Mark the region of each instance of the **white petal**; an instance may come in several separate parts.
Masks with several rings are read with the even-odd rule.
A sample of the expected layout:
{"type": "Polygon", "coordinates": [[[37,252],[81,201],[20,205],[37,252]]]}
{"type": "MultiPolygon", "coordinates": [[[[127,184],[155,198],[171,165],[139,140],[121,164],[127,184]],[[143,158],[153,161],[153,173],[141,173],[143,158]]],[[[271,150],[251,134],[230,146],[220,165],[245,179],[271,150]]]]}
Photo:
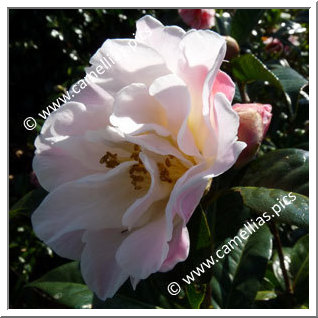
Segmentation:
{"type": "Polygon", "coordinates": [[[153,49],[133,39],[116,39],[114,40],[107,40],[91,59],[90,62],[92,66],[86,69],[86,73],[91,75],[90,80],[100,86],[110,94],[114,95],[122,88],[133,83],[142,83],[149,85],[156,78],[167,74],[171,72],[166,68],[164,59],[153,49]],[[103,63],[109,65],[107,70],[102,74],[97,74],[96,70],[99,66],[103,66],[103,63]]]}
{"type": "Polygon", "coordinates": [[[187,84],[190,90],[192,98],[192,106],[189,121],[190,128],[196,139],[197,146],[201,151],[205,157],[209,156],[213,156],[213,140],[215,140],[215,136],[211,127],[210,119],[209,115],[210,111],[210,107],[209,99],[213,83],[225,54],[226,48],[225,40],[217,34],[208,30],[200,30],[198,31],[189,31],[184,37],[180,43],[180,48],[183,53],[183,57],[180,62],[180,67],[178,73],[187,84]]]}
{"type": "Polygon", "coordinates": [[[81,263],[80,263],[82,275],[84,280],[90,289],[94,291],[99,298],[103,300],[113,297],[116,292],[127,279],[129,275],[124,273],[115,260],[115,255],[118,248],[124,238],[124,234],[118,229],[104,229],[106,230],[94,231],[86,231],[83,237],[83,241],[85,244],[81,258],[81,263]]]}
{"type": "Polygon", "coordinates": [[[111,118],[111,123],[125,133],[130,134],[134,132],[143,126],[143,124],[156,124],[165,128],[167,124],[166,121],[166,112],[154,98],[149,95],[147,87],[143,84],[131,84],[118,92],[115,97],[114,108],[111,118]]]}
{"type": "MultiPolygon", "coordinates": [[[[91,99],[90,108],[82,103],[72,101],[65,104],[55,111],[48,117],[43,126],[41,131],[41,135],[46,138],[57,136],[72,136],[83,135],[85,131],[99,129],[106,126],[109,122],[110,108],[113,100],[111,97],[107,98],[103,98],[97,95],[92,93],[88,89],[88,96],[84,99],[88,98],[91,99]],[[99,106],[95,105],[97,102],[99,106]]],[[[82,96],[83,99],[84,94],[82,96]]]]}
{"type": "Polygon", "coordinates": [[[142,135],[134,136],[126,136],[126,139],[132,143],[138,144],[144,149],[163,156],[168,155],[172,155],[179,159],[185,166],[192,166],[192,162],[187,159],[184,156],[167,138],[150,133],[142,135]]]}
{"type": "MultiPolygon", "coordinates": [[[[33,168],[42,187],[44,187],[47,191],[51,191],[60,185],[67,182],[81,178],[85,176],[90,175],[96,173],[96,170],[89,168],[81,163],[78,159],[70,156],[69,153],[61,149],[54,147],[48,147],[44,142],[41,146],[42,150],[40,154],[36,154],[33,160],[33,168]]],[[[37,138],[36,143],[41,143],[40,139],[43,138],[40,134],[37,138]]]]}
{"type": "Polygon", "coordinates": [[[144,225],[130,234],[124,241],[119,248],[116,255],[117,262],[118,262],[123,270],[135,278],[143,279],[147,278],[150,274],[157,272],[166,258],[168,253],[167,230],[166,218],[164,216],[164,212],[166,201],[159,201],[152,205],[151,209],[153,214],[157,214],[157,219],[144,225]]]}
{"type": "Polygon", "coordinates": [[[145,224],[152,216],[148,209],[156,201],[163,199],[169,195],[171,190],[171,186],[167,183],[164,183],[160,181],[158,169],[156,161],[146,154],[141,152],[140,154],[140,158],[151,177],[151,184],[149,189],[145,196],[138,199],[135,203],[130,206],[126,212],[123,217],[123,225],[128,227],[129,231],[133,226],[141,226],[145,224]]]}
{"type": "Polygon", "coordinates": [[[190,114],[191,106],[191,97],[185,83],[177,76],[171,73],[170,75],[164,76],[157,79],[153,82],[149,89],[149,93],[159,102],[166,111],[167,123],[168,128],[177,139],[180,150],[190,156],[201,157],[195,144],[193,136],[188,125],[188,118],[190,114]]]}
{"type": "Polygon", "coordinates": [[[175,26],[163,26],[158,20],[148,15],[143,17],[136,22],[137,29],[136,34],[136,40],[149,46],[156,50],[164,59],[168,67],[174,72],[177,70],[178,64],[178,47],[180,42],[182,38],[185,34],[185,31],[179,27],[175,26]]]}
{"type": "Polygon", "coordinates": [[[118,228],[122,227],[121,219],[126,210],[139,197],[144,195],[146,190],[135,191],[133,186],[130,182],[129,169],[136,162],[130,161],[121,164],[107,173],[88,176],[78,180],[63,184],[51,192],[47,196],[33,214],[32,217],[33,228],[38,237],[50,246],[50,243],[55,241],[66,233],[78,230],[96,230],[106,228],[118,228]]]}

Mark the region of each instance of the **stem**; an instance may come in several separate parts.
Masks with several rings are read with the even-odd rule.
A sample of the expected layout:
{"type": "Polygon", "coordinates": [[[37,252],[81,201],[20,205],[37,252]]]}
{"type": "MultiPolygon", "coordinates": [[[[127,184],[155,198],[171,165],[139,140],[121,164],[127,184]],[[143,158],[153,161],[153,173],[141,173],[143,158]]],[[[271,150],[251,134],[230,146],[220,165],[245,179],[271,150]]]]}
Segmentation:
{"type": "Polygon", "coordinates": [[[285,284],[286,290],[288,294],[293,294],[292,288],[290,282],[287,271],[285,265],[284,261],[284,257],[282,249],[282,247],[279,234],[276,226],[274,222],[270,222],[270,229],[274,237],[274,239],[280,262],[280,266],[282,271],[285,284]]]}
{"type": "Polygon", "coordinates": [[[208,283],[206,288],[205,297],[202,303],[201,307],[203,307],[205,309],[211,309],[212,307],[211,299],[212,297],[212,292],[211,288],[210,283],[208,283]]]}
{"type": "Polygon", "coordinates": [[[246,91],[246,84],[242,82],[238,82],[238,86],[241,97],[243,103],[249,103],[250,101],[250,99],[246,91]]]}

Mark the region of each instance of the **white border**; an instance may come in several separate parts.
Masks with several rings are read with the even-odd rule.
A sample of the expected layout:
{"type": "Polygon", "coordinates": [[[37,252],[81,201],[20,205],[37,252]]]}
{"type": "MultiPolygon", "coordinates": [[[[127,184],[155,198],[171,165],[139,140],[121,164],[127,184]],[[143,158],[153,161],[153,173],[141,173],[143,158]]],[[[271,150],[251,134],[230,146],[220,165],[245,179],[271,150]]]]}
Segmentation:
{"type": "MultiPolygon", "coordinates": [[[[225,309],[214,311],[203,309],[196,310],[182,309],[156,309],[152,310],[146,309],[96,309],[92,310],[74,309],[7,309],[7,281],[8,265],[2,256],[1,263],[0,316],[46,316],[50,315],[57,316],[107,316],[111,315],[116,316],[122,315],[139,316],[160,316],[165,315],[188,316],[194,315],[199,316],[208,316],[212,315],[219,316],[231,315],[240,316],[307,316],[316,315],[316,189],[316,71],[316,2],[307,0],[292,3],[288,0],[281,1],[267,0],[265,4],[267,8],[280,7],[311,7],[310,12],[310,132],[309,144],[310,148],[310,201],[310,291],[310,309],[306,310],[300,309],[281,309],[277,310],[273,309],[264,310],[244,309],[229,310],[225,309]]],[[[0,107],[2,122],[0,130],[2,149],[7,148],[6,140],[3,136],[7,137],[7,124],[5,119],[8,115],[6,108],[8,97],[6,87],[8,87],[7,78],[7,28],[8,24],[7,17],[7,7],[23,7],[27,4],[31,7],[65,7],[66,3],[64,0],[46,1],[44,6],[43,1],[33,0],[27,2],[19,0],[11,1],[5,0],[5,6],[1,5],[1,14],[0,18],[2,46],[0,51],[2,70],[2,102],[0,107]]],[[[78,0],[67,1],[67,7],[140,7],[149,8],[149,0],[136,0],[132,2],[119,0],[113,1],[102,1],[92,0],[88,1],[78,0]]],[[[212,3],[217,7],[221,8],[241,6],[246,8],[251,4],[257,7],[263,7],[260,2],[225,0],[218,2],[211,2],[211,0],[199,0],[195,2],[197,7],[210,7],[212,3]]],[[[7,202],[8,193],[7,184],[8,177],[4,167],[8,168],[8,159],[1,156],[1,165],[2,169],[1,178],[1,201],[3,205],[7,202]]],[[[0,216],[1,223],[5,230],[0,231],[1,255],[7,255],[7,216],[5,212],[8,208],[3,206],[0,216]]],[[[151,7],[170,7],[174,8],[190,6],[183,1],[160,0],[162,1],[151,2],[151,7]]]]}

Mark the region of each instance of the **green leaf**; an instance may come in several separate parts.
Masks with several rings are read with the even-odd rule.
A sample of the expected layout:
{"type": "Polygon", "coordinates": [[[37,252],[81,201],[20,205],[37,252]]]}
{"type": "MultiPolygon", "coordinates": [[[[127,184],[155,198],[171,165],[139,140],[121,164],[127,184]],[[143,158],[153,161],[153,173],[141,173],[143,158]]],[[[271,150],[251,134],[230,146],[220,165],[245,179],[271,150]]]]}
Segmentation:
{"type": "Polygon", "coordinates": [[[34,210],[38,207],[48,193],[47,191],[42,188],[38,188],[36,189],[31,191],[21,198],[18,202],[14,204],[10,210],[10,215],[9,213],[10,218],[12,218],[21,214],[28,216],[30,216],[34,210]]]}
{"type": "MultiPolygon", "coordinates": [[[[273,272],[282,290],[285,290],[286,288],[284,279],[280,263],[280,259],[276,250],[273,255],[273,262],[272,266],[273,268],[273,272]]],[[[292,275],[290,273],[290,262],[291,264],[290,254],[292,249],[288,247],[282,247],[282,252],[284,256],[284,264],[288,275],[290,279],[292,279],[292,275]]]]}
{"type": "Polygon", "coordinates": [[[52,297],[56,301],[70,308],[78,309],[83,308],[91,308],[93,295],[86,285],[82,284],[73,283],[67,282],[56,282],[35,282],[29,285],[36,288],[37,288],[43,291],[52,297]]]}
{"type": "Polygon", "coordinates": [[[250,208],[264,220],[269,219],[279,223],[285,223],[307,229],[309,226],[309,201],[308,197],[292,192],[288,192],[278,189],[271,189],[259,187],[236,187],[231,189],[240,193],[243,199],[244,204],[250,208]],[[285,206],[283,199],[290,203],[285,206]],[[284,208],[278,203],[282,202],[285,208],[284,208]],[[267,212],[265,216],[263,215],[267,212]]]}
{"type": "Polygon", "coordinates": [[[186,293],[189,303],[190,304],[192,309],[199,309],[201,304],[203,301],[205,297],[206,287],[206,285],[198,286],[195,284],[191,284],[186,286],[186,293]]]}
{"type": "Polygon", "coordinates": [[[309,235],[305,235],[305,236],[299,239],[296,243],[292,250],[290,255],[291,261],[290,271],[294,279],[293,286],[294,292],[298,300],[303,301],[308,300],[309,288],[309,235]]]}
{"type": "Polygon", "coordinates": [[[262,226],[254,233],[249,236],[245,239],[229,238],[219,245],[219,249],[225,251],[231,240],[237,241],[236,247],[232,242],[233,249],[223,258],[219,259],[212,269],[213,275],[211,282],[212,296],[212,305],[216,308],[251,308],[257,293],[259,289],[266,270],[267,262],[271,256],[272,246],[272,236],[267,226],[262,226]]]}
{"type": "MultiPolygon", "coordinates": [[[[201,259],[202,261],[206,258],[210,257],[212,250],[212,242],[211,233],[208,224],[206,216],[200,204],[192,216],[188,224],[188,228],[190,239],[190,249],[189,256],[187,260],[183,265],[183,272],[188,274],[192,270],[199,265],[201,259]]],[[[198,282],[205,283],[209,281],[211,273],[209,270],[205,274],[198,278],[198,282]]]]}
{"type": "MultiPolygon", "coordinates": [[[[297,304],[302,305],[308,305],[309,297],[309,235],[307,234],[299,239],[296,243],[292,248],[284,247],[282,250],[284,257],[284,261],[288,276],[291,282],[297,304]]],[[[277,252],[275,252],[273,258],[273,271],[276,277],[279,282],[282,289],[285,290],[285,285],[279,259],[277,252]]]]}
{"type": "Polygon", "coordinates": [[[98,297],[94,296],[93,301],[93,308],[96,309],[149,309],[160,308],[133,298],[128,297],[124,295],[118,295],[120,294],[116,295],[112,298],[105,301],[101,301],[98,297]]]}
{"type": "Polygon", "coordinates": [[[236,10],[235,14],[232,19],[231,28],[231,36],[235,38],[238,42],[240,44],[241,44],[245,43],[248,39],[251,32],[258,22],[265,10],[261,9],[238,9],[240,10],[236,10]]]}
{"type": "Polygon", "coordinates": [[[62,282],[70,282],[75,283],[84,284],[84,282],[80,271],[79,262],[75,261],[74,262],[70,262],[62,265],[48,272],[40,278],[35,281],[36,282],[49,282],[47,281],[53,282],[57,281],[62,282]]]}
{"type": "Polygon", "coordinates": [[[266,301],[271,299],[275,299],[277,297],[277,293],[276,295],[275,291],[271,290],[266,290],[262,291],[258,291],[256,296],[255,299],[255,300],[262,301],[266,301]]]}
{"type": "Polygon", "coordinates": [[[278,188],[284,190],[303,194],[308,196],[309,185],[308,181],[309,177],[309,152],[301,149],[289,148],[291,149],[282,149],[270,152],[261,157],[250,164],[243,177],[240,184],[244,186],[252,186],[272,188],[278,188]]]}
{"type": "Polygon", "coordinates": [[[274,74],[274,73],[269,70],[266,65],[261,62],[255,55],[251,54],[245,54],[231,60],[232,72],[235,78],[239,81],[243,83],[251,83],[257,80],[267,81],[271,84],[280,90],[284,90],[278,78],[274,74]]]}
{"type": "Polygon", "coordinates": [[[80,273],[79,266],[79,262],[70,262],[54,269],[43,276],[39,279],[33,282],[29,283],[26,287],[30,287],[37,288],[41,290],[53,298],[57,302],[66,306],[70,308],[91,308],[92,304],[93,294],[84,283],[80,273]]]}
{"type": "Polygon", "coordinates": [[[288,94],[291,100],[291,103],[293,107],[293,110],[296,110],[298,98],[299,96],[300,90],[304,85],[308,83],[308,81],[301,75],[293,69],[290,67],[284,67],[278,64],[272,64],[270,67],[271,71],[276,75],[280,82],[283,87],[284,91],[288,94]]]}

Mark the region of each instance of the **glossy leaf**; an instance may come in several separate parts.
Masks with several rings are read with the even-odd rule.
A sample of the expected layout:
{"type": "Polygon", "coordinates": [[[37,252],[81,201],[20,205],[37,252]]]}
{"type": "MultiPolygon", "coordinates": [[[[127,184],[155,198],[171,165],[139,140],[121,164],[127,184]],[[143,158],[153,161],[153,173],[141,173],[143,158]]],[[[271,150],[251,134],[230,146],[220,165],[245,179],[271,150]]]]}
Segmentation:
{"type": "Polygon", "coordinates": [[[282,149],[270,152],[261,157],[250,164],[243,177],[240,184],[244,186],[252,186],[272,188],[278,188],[284,190],[303,194],[308,196],[309,188],[309,152],[301,149],[291,148],[289,149],[282,149]]]}
{"type": "Polygon", "coordinates": [[[191,308],[195,309],[199,309],[202,302],[203,302],[205,295],[206,290],[206,286],[205,285],[199,286],[194,285],[196,284],[191,284],[186,287],[186,293],[188,301],[191,306],[191,308]]]}
{"type": "Polygon", "coordinates": [[[270,66],[271,71],[276,75],[282,85],[284,90],[289,96],[290,97],[293,108],[295,111],[300,90],[304,85],[308,83],[308,81],[301,75],[293,69],[290,67],[284,67],[278,64],[274,64],[270,66]]]}
{"type": "MultiPolygon", "coordinates": [[[[309,288],[309,235],[305,235],[297,241],[295,245],[291,248],[285,247],[283,249],[284,261],[287,272],[292,285],[292,288],[295,295],[296,299],[299,304],[303,304],[303,302],[308,302],[309,288]]],[[[279,282],[282,289],[285,290],[285,285],[279,260],[277,253],[275,253],[273,257],[273,271],[276,277],[279,282]]]]}
{"type": "Polygon", "coordinates": [[[93,308],[96,309],[150,309],[159,308],[157,307],[152,305],[130,297],[123,295],[115,295],[114,297],[105,301],[102,301],[95,296],[94,295],[93,304],[93,308]]]}
{"type": "Polygon", "coordinates": [[[231,60],[232,72],[235,78],[239,81],[243,83],[250,83],[257,80],[267,81],[274,86],[281,90],[284,90],[278,78],[274,74],[274,73],[269,70],[266,65],[261,62],[257,57],[252,54],[245,54],[231,60]]]}
{"type": "Polygon", "coordinates": [[[256,213],[261,216],[266,212],[268,216],[274,221],[280,223],[285,223],[307,229],[309,226],[309,201],[308,197],[292,192],[288,192],[278,189],[271,189],[259,187],[237,187],[232,190],[237,191],[241,194],[244,203],[256,213]],[[284,207],[280,206],[280,201],[284,207]],[[289,204],[283,204],[289,201],[289,204]]]}
{"type": "Polygon", "coordinates": [[[290,255],[291,261],[290,271],[294,278],[293,283],[293,287],[295,294],[299,301],[308,301],[309,289],[309,235],[306,235],[298,240],[292,250],[290,255]]]}
{"type": "Polygon", "coordinates": [[[263,9],[239,9],[241,10],[236,10],[236,11],[232,19],[231,28],[231,36],[235,38],[238,42],[240,44],[244,43],[246,42],[254,27],[256,26],[264,11],[263,9]]]}
{"type": "Polygon", "coordinates": [[[84,283],[81,276],[78,262],[70,262],[52,270],[39,279],[27,285],[29,287],[37,288],[41,290],[53,298],[57,302],[62,304],[70,308],[91,308],[92,304],[93,294],[84,283]]]}
{"type": "Polygon", "coordinates": [[[271,299],[275,299],[277,297],[277,293],[276,295],[275,291],[269,290],[261,290],[263,291],[258,291],[256,296],[255,300],[264,301],[270,300],[271,299]]]}
{"type": "MultiPolygon", "coordinates": [[[[271,257],[272,249],[272,236],[267,226],[263,226],[254,233],[248,236],[246,240],[242,239],[241,240],[235,239],[237,243],[234,247],[229,254],[218,260],[213,269],[213,276],[211,281],[212,295],[212,305],[216,308],[251,308],[265,273],[268,259],[271,257]]],[[[226,249],[224,246],[229,245],[230,240],[235,238],[228,238],[217,248],[226,249]]]]}

